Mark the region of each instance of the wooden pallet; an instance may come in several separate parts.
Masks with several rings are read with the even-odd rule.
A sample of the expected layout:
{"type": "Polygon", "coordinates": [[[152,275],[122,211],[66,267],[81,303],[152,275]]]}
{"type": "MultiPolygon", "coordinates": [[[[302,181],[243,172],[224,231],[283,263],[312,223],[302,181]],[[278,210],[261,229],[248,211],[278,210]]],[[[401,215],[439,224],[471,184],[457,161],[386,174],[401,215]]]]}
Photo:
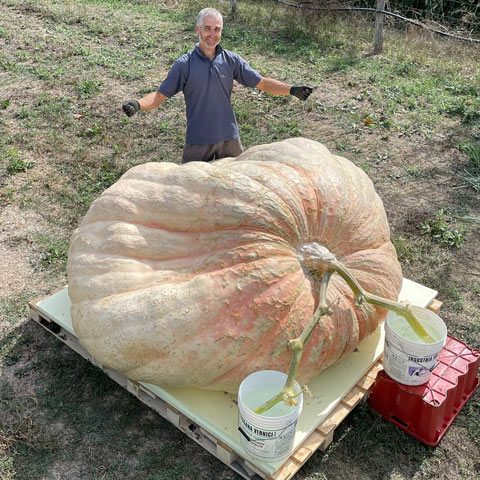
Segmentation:
{"type": "MultiPolygon", "coordinates": [[[[249,459],[247,455],[243,456],[228,446],[219,438],[198,424],[196,420],[180,411],[141,382],[131,381],[117,371],[107,368],[100,364],[82,347],[75,335],[57,322],[54,316],[48,314],[39,305],[43,299],[38,299],[29,303],[30,317],[50,333],[67,345],[87,360],[101,369],[111,378],[145,404],[154,410],[194,441],[200,445],[244,478],[248,480],[288,480],[292,478],[317,449],[323,451],[331,444],[336,429],[358,404],[366,400],[377,375],[382,368],[381,360],[376,361],[370,369],[357,383],[354,387],[344,394],[340,401],[321,424],[301,443],[294,452],[273,474],[267,473],[249,459]]],[[[442,304],[434,299],[429,308],[437,312],[442,304]]]]}

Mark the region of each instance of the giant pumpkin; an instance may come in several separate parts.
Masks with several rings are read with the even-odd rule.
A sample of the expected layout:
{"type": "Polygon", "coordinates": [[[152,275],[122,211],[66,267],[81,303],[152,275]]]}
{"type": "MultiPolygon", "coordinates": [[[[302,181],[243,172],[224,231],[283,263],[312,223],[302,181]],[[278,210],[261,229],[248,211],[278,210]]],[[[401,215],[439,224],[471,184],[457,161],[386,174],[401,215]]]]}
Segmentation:
{"type": "MultiPolygon", "coordinates": [[[[291,356],[286,343],[300,334],[317,308],[319,277],[304,266],[299,250],[304,244],[317,243],[326,247],[348,268],[366,291],[391,299],[397,298],[402,278],[382,202],[366,174],[345,158],[333,155],[321,144],[301,137],[251,148],[237,158],[229,158],[210,163],[194,162],[182,165],[171,163],[150,163],[133,167],[95,201],[72,237],[68,263],[69,292],[74,330],[85,349],[102,364],[119,371],[132,379],[164,386],[186,386],[235,392],[239,384],[249,373],[261,369],[288,371],[291,356]]],[[[327,301],[332,302],[332,314],[322,317],[304,351],[299,376],[300,381],[307,382],[325,368],[355,349],[359,342],[374,331],[387,312],[377,307],[358,309],[350,289],[339,275],[334,274],[329,284],[327,301]]]]}

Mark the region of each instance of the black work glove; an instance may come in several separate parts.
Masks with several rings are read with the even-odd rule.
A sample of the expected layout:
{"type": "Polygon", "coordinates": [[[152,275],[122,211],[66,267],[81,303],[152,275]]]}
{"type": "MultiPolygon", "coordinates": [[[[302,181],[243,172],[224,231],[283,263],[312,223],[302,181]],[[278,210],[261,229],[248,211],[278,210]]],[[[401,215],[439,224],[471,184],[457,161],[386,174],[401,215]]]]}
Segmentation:
{"type": "Polygon", "coordinates": [[[122,105],[122,108],[125,114],[129,117],[130,117],[136,114],[140,109],[140,105],[138,101],[136,100],[132,100],[127,102],[122,105]]]}
{"type": "Polygon", "coordinates": [[[313,88],[306,86],[292,86],[290,90],[290,95],[296,96],[298,98],[303,101],[305,101],[313,91],[313,88]]]}

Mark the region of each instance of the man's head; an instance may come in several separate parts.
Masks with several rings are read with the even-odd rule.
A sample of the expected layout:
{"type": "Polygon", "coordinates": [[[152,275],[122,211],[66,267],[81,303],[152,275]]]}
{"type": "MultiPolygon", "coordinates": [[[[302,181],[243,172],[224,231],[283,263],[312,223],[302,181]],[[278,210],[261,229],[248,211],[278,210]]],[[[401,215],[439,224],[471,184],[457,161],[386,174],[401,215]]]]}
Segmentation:
{"type": "Polygon", "coordinates": [[[223,18],[220,12],[213,8],[204,8],[198,13],[197,17],[195,30],[199,38],[200,45],[207,50],[210,51],[214,50],[216,46],[220,43],[223,26],[223,18]]]}

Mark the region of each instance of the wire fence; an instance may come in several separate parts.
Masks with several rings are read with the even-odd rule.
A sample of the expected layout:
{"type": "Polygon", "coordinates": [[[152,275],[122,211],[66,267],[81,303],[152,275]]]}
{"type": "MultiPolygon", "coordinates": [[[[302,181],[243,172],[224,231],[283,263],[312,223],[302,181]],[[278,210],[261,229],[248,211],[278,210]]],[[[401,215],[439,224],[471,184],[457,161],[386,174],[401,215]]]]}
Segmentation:
{"type": "MultiPolygon", "coordinates": [[[[396,1],[387,2],[387,8],[391,11],[414,20],[426,22],[431,22],[443,27],[452,29],[458,33],[471,34],[480,32],[480,0],[400,0],[396,1]]],[[[372,7],[372,1],[360,0],[358,1],[348,2],[354,7],[372,7]]],[[[310,2],[319,4],[322,2],[310,2]]]]}
{"type": "MultiPolygon", "coordinates": [[[[436,34],[471,43],[480,43],[480,38],[475,38],[475,32],[471,28],[467,31],[458,28],[454,29],[449,26],[430,19],[425,15],[420,19],[413,18],[405,16],[407,14],[394,12],[390,7],[391,3],[384,0],[375,0],[367,2],[345,2],[341,3],[337,1],[314,1],[300,2],[292,0],[276,0],[276,2],[288,7],[309,11],[350,12],[362,12],[375,14],[375,53],[379,53],[382,51],[383,37],[383,26],[385,17],[392,18],[399,21],[415,25],[436,34]],[[367,4],[370,6],[355,6],[354,4],[367,4]]],[[[476,4],[471,7],[477,21],[477,12],[480,8],[480,4],[479,0],[475,0],[476,4]]],[[[456,0],[444,0],[460,4],[464,6],[473,0],[460,1],[456,0]]],[[[432,10],[428,15],[432,17],[432,10]]],[[[396,5],[403,2],[396,2],[396,5]]],[[[417,10],[407,10],[413,12],[417,10]]],[[[408,0],[404,3],[409,3],[408,0]]]]}

